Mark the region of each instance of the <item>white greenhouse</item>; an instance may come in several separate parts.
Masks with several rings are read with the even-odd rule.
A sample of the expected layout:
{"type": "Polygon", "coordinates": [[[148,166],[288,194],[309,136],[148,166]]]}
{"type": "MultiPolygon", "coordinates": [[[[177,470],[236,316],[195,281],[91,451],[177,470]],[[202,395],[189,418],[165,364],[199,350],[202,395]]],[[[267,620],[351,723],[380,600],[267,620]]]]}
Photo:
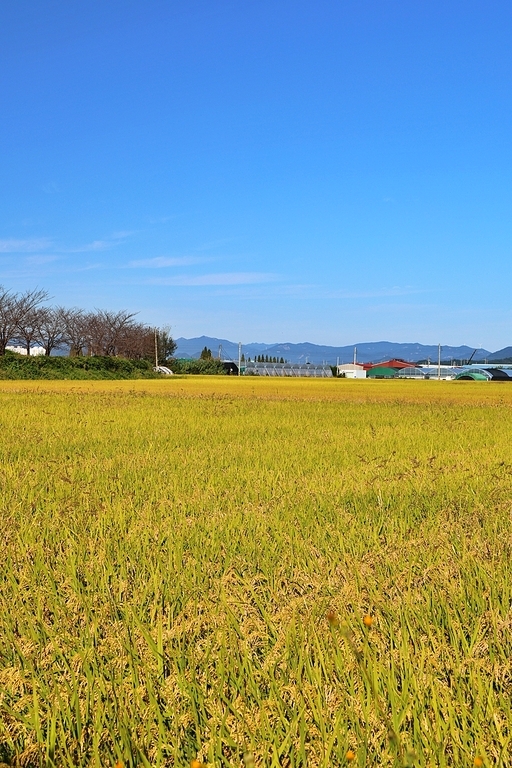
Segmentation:
{"type": "Polygon", "coordinates": [[[283,363],[255,362],[246,362],[244,375],[284,377],[302,377],[325,378],[333,378],[332,370],[330,365],[283,363]]]}

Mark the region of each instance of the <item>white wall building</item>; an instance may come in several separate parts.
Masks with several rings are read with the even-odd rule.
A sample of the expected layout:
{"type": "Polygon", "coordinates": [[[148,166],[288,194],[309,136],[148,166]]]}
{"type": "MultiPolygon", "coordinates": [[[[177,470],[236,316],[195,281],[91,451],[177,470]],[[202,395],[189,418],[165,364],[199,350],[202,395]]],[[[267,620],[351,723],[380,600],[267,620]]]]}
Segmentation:
{"type": "Polygon", "coordinates": [[[366,371],[363,366],[356,363],[349,363],[345,364],[341,364],[337,365],[337,376],[343,376],[346,378],[366,378],[366,371]]]}
{"type": "MultiPolygon", "coordinates": [[[[27,351],[25,347],[19,346],[7,346],[6,349],[13,352],[23,355],[27,355],[27,351]]],[[[40,346],[33,346],[30,351],[31,356],[40,356],[45,354],[45,349],[40,346]]]]}

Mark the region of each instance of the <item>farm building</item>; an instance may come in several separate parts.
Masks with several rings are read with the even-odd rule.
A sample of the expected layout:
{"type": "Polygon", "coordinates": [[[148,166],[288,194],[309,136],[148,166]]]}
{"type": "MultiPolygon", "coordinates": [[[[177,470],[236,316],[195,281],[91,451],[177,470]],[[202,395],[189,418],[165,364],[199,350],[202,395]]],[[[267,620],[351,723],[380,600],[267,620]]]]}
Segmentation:
{"type": "Polygon", "coordinates": [[[456,380],[492,381],[512,382],[512,368],[493,368],[495,367],[484,368],[472,367],[461,370],[456,376],[456,380]]]}
{"type": "Polygon", "coordinates": [[[333,376],[331,366],[327,365],[309,364],[279,363],[249,362],[245,366],[245,375],[288,377],[304,377],[329,378],[333,376]]]}
{"type": "MultiPolygon", "coordinates": [[[[27,355],[27,350],[25,346],[14,346],[8,345],[6,348],[7,351],[11,351],[21,355],[27,355]]],[[[45,356],[45,348],[40,346],[32,346],[30,350],[30,356],[45,356]]]]}
{"type": "Polygon", "coordinates": [[[239,372],[239,370],[238,366],[235,362],[231,361],[222,361],[222,365],[227,375],[233,375],[238,376],[239,372]]]}
{"type": "Polygon", "coordinates": [[[415,365],[415,363],[405,361],[393,358],[389,360],[376,363],[368,363],[364,364],[365,369],[370,369],[376,367],[385,367],[392,368],[398,370],[406,367],[410,367],[415,365]]]}
{"type": "Polygon", "coordinates": [[[427,378],[426,373],[421,367],[409,366],[398,370],[395,374],[395,378],[419,379],[423,379],[427,378]]]}
{"type": "Polygon", "coordinates": [[[367,378],[393,378],[398,371],[405,368],[415,367],[414,363],[407,362],[403,360],[391,359],[390,360],[375,364],[365,364],[367,378]]]}
{"type": "Polygon", "coordinates": [[[396,372],[396,368],[389,368],[385,365],[376,365],[372,368],[369,368],[366,372],[366,379],[394,379],[396,372]]]}
{"type": "Polygon", "coordinates": [[[337,365],[337,376],[343,376],[346,378],[366,378],[366,371],[364,366],[356,363],[349,363],[345,364],[341,364],[337,365]]]}
{"type": "Polygon", "coordinates": [[[380,366],[374,366],[366,371],[366,377],[372,379],[389,379],[394,378],[396,373],[398,369],[386,366],[378,365],[380,366]]]}
{"type": "Polygon", "coordinates": [[[437,366],[432,365],[428,366],[418,366],[401,368],[396,374],[394,378],[430,379],[453,380],[461,369],[448,366],[437,366]]]}

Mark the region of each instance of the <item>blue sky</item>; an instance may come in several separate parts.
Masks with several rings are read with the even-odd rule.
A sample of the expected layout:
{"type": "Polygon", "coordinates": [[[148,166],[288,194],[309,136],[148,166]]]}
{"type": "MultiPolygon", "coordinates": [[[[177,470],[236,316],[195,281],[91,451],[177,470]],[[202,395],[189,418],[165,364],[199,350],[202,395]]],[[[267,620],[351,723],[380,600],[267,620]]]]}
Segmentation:
{"type": "Polygon", "coordinates": [[[512,4],[441,0],[182,0],[19,0],[0,8],[0,283],[14,290],[43,286],[60,305],[138,310],[140,319],[152,324],[170,324],[176,336],[210,335],[244,341],[347,344],[373,340],[480,345],[493,350],[512,343],[511,260],[512,232],[512,4]]]}

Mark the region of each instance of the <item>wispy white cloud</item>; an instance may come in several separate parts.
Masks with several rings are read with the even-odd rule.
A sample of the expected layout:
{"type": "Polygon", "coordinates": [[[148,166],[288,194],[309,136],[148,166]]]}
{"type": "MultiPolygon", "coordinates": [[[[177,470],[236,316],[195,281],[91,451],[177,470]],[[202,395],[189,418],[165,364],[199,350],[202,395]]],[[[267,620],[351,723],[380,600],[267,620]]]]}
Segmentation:
{"type": "Polygon", "coordinates": [[[327,298],[362,299],[367,298],[380,298],[411,295],[428,292],[428,290],[415,288],[411,286],[394,286],[394,287],[362,291],[353,291],[341,290],[329,291],[325,294],[327,298]]]}
{"type": "Polygon", "coordinates": [[[236,240],[238,238],[232,237],[227,237],[204,243],[198,246],[194,250],[201,252],[214,249],[223,246],[236,240]]]}
{"type": "Polygon", "coordinates": [[[105,264],[97,262],[99,263],[92,263],[83,265],[79,267],[75,267],[68,270],[68,271],[73,272],[78,272],[96,270],[100,270],[105,268],[105,264]]]}
{"type": "Polygon", "coordinates": [[[34,252],[47,249],[51,245],[52,241],[49,238],[44,237],[40,238],[15,239],[17,238],[0,239],[0,253],[4,253],[8,254],[13,253],[21,253],[34,252]]]}
{"type": "Polygon", "coordinates": [[[115,232],[107,238],[95,240],[80,246],[64,248],[60,251],[67,253],[80,253],[104,251],[115,247],[134,234],[134,231],[129,230],[123,231],[115,232]]]}
{"type": "Polygon", "coordinates": [[[29,256],[25,258],[25,262],[30,265],[42,265],[46,264],[51,263],[60,259],[60,257],[56,255],[45,254],[36,254],[38,255],[29,256]]]}
{"type": "Polygon", "coordinates": [[[151,224],[153,225],[156,224],[163,224],[175,219],[179,217],[175,214],[173,215],[166,215],[158,217],[150,217],[146,220],[151,224]]]}
{"type": "Polygon", "coordinates": [[[107,250],[118,246],[128,238],[134,234],[134,231],[129,230],[115,232],[111,235],[102,239],[97,239],[83,245],[56,247],[54,239],[46,237],[18,238],[8,238],[0,239],[0,254],[34,253],[40,251],[48,250],[51,247],[54,253],[77,253],[98,252],[107,250]]]}
{"type": "Polygon", "coordinates": [[[272,273],[248,272],[230,272],[228,273],[216,273],[197,275],[183,275],[165,278],[157,278],[146,281],[150,284],[154,284],[176,286],[215,286],[238,285],[244,285],[275,282],[279,277],[272,273]]]}
{"type": "Polygon", "coordinates": [[[113,232],[109,239],[112,241],[118,241],[123,240],[136,234],[137,230],[121,230],[113,232]]]}
{"type": "Polygon", "coordinates": [[[186,266],[201,263],[203,263],[209,259],[191,256],[181,257],[162,257],[164,256],[147,259],[137,260],[130,261],[127,266],[130,268],[158,268],[156,269],[162,268],[180,266],[186,266]]]}
{"type": "Polygon", "coordinates": [[[100,263],[77,264],[56,255],[48,256],[41,255],[17,260],[11,259],[8,265],[2,265],[2,280],[13,280],[22,279],[26,281],[35,277],[39,278],[68,275],[78,273],[105,269],[104,264],[100,263]]]}
{"type": "Polygon", "coordinates": [[[75,247],[62,249],[64,253],[77,253],[94,252],[106,250],[112,246],[112,242],[105,240],[97,240],[90,243],[75,247]]]}
{"type": "Polygon", "coordinates": [[[247,297],[258,298],[262,296],[267,298],[271,296],[278,297],[295,297],[308,300],[318,300],[345,299],[349,300],[376,299],[383,299],[430,293],[430,289],[417,289],[413,287],[396,287],[362,291],[334,290],[318,284],[310,283],[298,283],[288,282],[281,276],[278,280],[274,280],[272,285],[248,287],[246,293],[247,297]]]}

